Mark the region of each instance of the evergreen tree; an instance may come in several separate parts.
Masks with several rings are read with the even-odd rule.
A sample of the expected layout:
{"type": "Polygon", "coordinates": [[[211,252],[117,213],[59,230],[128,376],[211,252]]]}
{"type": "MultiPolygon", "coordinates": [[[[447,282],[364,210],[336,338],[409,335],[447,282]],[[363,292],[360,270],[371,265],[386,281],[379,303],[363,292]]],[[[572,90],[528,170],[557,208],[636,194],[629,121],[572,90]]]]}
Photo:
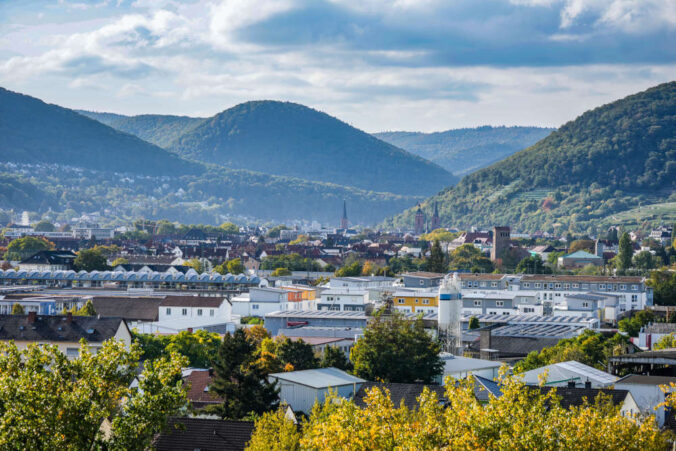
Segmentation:
{"type": "Polygon", "coordinates": [[[25,313],[24,309],[22,305],[18,303],[14,303],[12,306],[11,314],[14,315],[24,315],[25,313]]]}
{"type": "Polygon", "coordinates": [[[628,233],[624,232],[621,237],[619,243],[619,252],[617,256],[617,267],[620,271],[624,271],[630,268],[632,263],[633,251],[633,247],[628,233]]]}
{"type": "Polygon", "coordinates": [[[75,313],[76,315],[81,316],[96,316],[97,314],[94,308],[93,304],[91,300],[87,300],[84,306],[75,313]]]}
{"type": "Polygon", "coordinates": [[[276,407],[278,403],[278,391],[276,384],[268,382],[265,374],[255,363],[255,345],[247,339],[245,333],[242,329],[238,329],[234,334],[225,334],[214,363],[214,378],[210,389],[225,401],[214,409],[222,418],[235,419],[241,419],[252,413],[259,415],[276,407]]]}
{"type": "Polygon", "coordinates": [[[439,239],[435,240],[430,252],[430,256],[427,262],[427,270],[431,272],[442,273],[447,273],[447,266],[446,257],[444,253],[441,248],[439,239]]]}
{"type": "Polygon", "coordinates": [[[321,362],[321,367],[323,368],[332,367],[347,371],[352,369],[352,365],[345,353],[336,346],[327,346],[324,350],[323,356],[321,362]]]}
{"type": "Polygon", "coordinates": [[[292,365],[294,370],[303,370],[317,368],[319,365],[319,361],[315,355],[311,345],[301,340],[292,340],[286,337],[276,343],[276,355],[285,367],[288,364],[292,365]]]}
{"type": "Polygon", "coordinates": [[[469,321],[468,328],[470,330],[472,330],[480,328],[480,323],[477,317],[475,316],[471,316],[469,321]]]}

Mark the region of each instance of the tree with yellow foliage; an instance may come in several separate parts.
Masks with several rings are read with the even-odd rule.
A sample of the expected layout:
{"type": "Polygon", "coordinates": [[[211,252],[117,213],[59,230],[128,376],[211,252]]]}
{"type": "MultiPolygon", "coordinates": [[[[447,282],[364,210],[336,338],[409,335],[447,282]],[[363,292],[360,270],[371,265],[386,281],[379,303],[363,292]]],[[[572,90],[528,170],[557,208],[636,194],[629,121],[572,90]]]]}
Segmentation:
{"type": "Polygon", "coordinates": [[[290,449],[322,450],[328,449],[391,450],[395,449],[494,450],[528,449],[547,450],[588,450],[605,449],[640,450],[665,450],[668,445],[668,436],[657,428],[655,421],[624,416],[607,398],[600,398],[570,409],[563,409],[554,391],[544,392],[526,386],[515,378],[502,376],[501,397],[490,396],[488,403],[480,403],[475,396],[472,381],[446,382],[446,405],[441,404],[434,393],[426,389],[419,398],[417,408],[409,409],[403,403],[396,407],[391,400],[387,389],[370,388],[365,399],[365,407],[361,408],[348,400],[328,397],[323,404],[316,404],[309,418],[303,422],[299,438],[288,433],[293,424],[280,413],[272,414],[257,422],[249,450],[259,450],[262,443],[275,444],[281,436],[289,440],[284,444],[290,449]]]}

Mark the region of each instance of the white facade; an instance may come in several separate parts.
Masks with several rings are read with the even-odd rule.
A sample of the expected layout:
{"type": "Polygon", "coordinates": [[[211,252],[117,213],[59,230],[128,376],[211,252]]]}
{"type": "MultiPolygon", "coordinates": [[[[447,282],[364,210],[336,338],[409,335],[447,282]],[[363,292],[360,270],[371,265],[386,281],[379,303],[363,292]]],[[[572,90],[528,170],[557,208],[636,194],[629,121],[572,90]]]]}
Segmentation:
{"type": "Polygon", "coordinates": [[[363,290],[339,289],[330,289],[322,292],[320,299],[317,303],[317,310],[329,310],[346,311],[363,310],[368,302],[368,292],[363,290]]]}
{"type": "Polygon", "coordinates": [[[397,279],[387,277],[377,276],[365,276],[363,277],[335,277],[330,279],[329,284],[329,288],[334,289],[356,289],[365,290],[379,288],[385,288],[392,287],[397,279]]]}
{"type": "Polygon", "coordinates": [[[232,298],[232,313],[241,317],[248,316],[253,316],[264,317],[266,314],[282,310],[287,310],[291,307],[288,301],[288,291],[276,288],[262,287],[254,287],[249,289],[249,293],[245,293],[232,298]]]}
{"type": "Polygon", "coordinates": [[[445,353],[440,355],[441,358],[444,363],[443,375],[437,382],[443,382],[446,377],[450,377],[453,379],[463,379],[471,375],[480,376],[492,380],[497,378],[502,362],[464,357],[445,353]]]}

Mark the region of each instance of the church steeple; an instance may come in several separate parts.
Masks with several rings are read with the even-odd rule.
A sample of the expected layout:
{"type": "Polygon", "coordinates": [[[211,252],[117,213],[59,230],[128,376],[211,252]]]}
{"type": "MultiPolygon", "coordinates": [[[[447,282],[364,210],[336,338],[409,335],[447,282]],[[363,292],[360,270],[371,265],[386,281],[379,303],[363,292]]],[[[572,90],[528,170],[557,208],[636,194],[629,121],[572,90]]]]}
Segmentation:
{"type": "Polygon", "coordinates": [[[415,217],[415,234],[419,235],[423,233],[424,231],[425,219],[424,214],[422,211],[420,204],[418,204],[418,206],[415,217]]]}
{"type": "Polygon", "coordinates": [[[431,221],[431,229],[434,230],[440,228],[441,222],[440,224],[440,219],[438,211],[438,205],[435,201],[434,208],[434,212],[431,221]]]}
{"type": "Polygon", "coordinates": [[[348,220],[346,206],[346,202],[344,199],[343,208],[343,212],[341,220],[340,225],[342,229],[347,229],[349,224],[348,225],[348,220]]]}

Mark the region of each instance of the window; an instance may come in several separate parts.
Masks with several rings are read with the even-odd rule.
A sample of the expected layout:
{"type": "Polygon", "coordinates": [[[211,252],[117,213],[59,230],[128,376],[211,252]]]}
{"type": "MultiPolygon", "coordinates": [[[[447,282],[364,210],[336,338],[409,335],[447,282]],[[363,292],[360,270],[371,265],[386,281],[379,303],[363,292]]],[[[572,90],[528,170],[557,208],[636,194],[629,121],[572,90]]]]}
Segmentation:
{"type": "Polygon", "coordinates": [[[474,300],[474,305],[475,307],[479,306],[480,308],[481,304],[481,300],[474,300]]]}
{"type": "Polygon", "coordinates": [[[415,302],[416,304],[419,303],[419,299],[415,299],[415,302]]]}
{"type": "Polygon", "coordinates": [[[632,285],[632,289],[633,291],[637,291],[638,289],[638,285],[632,285]]]}
{"type": "Polygon", "coordinates": [[[562,286],[564,286],[564,289],[570,289],[570,283],[566,283],[562,286]]]}
{"type": "Polygon", "coordinates": [[[182,314],[183,316],[187,316],[188,309],[187,308],[183,308],[182,310],[182,314]]]}
{"type": "Polygon", "coordinates": [[[585,308],[589,307],[589,303],[585,301],[586,302],[582,302],[582,307],[585,308]]]}
{"type": "Polygon", "coordinates": [[[599,289],[605,289],[606,287],[606,285],[604,284],[600,284],[599,287],[599,289]]]}
{"type": "Polygon", "coordinates": [[[579,288],[579,284],[577,283],[575,283],[571,286],[576,289],[579,288]]]}
{"type": "Polygon", "coordinates": [[[480,285],[482,287],[486,287],[486,282],[481,282],[480,285]]]}
{"type": "Polygon", "coordinates": [[[259,305],[257,304],[252,304],[252,310],[257,310],[259,309],[259,305]]]}
{"type": "Polygon", "coordinates": [[[171,314],[171,308],[166,308],[166,315],[170,316],[171,314]]]}
{"type": "Polygon", "coordinates": [[[198,309],[197,311],[197,315],[200,316],[202,316],[203,312],[203,309],[198,309]]]}
{"type": "Polygon", "coordinates": [[[541,288],[542,286],[542,284],[537,282],[535,284],[535,288],[541,288]]]}
{"type": "Polygon", "coordinates": [[[562,284],[560,283],[555,283],[555,288],[559,289],[562,288],[562,284]]]}
{"type": "Polygon", "coordinates": [[[405,300],[403,299],[398,299],[398,303],[400,304],[404,304],[405,302],[405,300]]]}
{"type": "Polygon", "coordinates": [[[550,283],[548,284],[550,289],[554,288],[553,287],[553,283],[550,283]]]}
{"type": "Polygon", "coordinates": [[[535,309],[532,307],[526,307],[523,309],[524,313],[534,313],[535,309]]]}
{"type": "Polygon", "coordinates": [[[626,284],[621,284],[620,286],[620,290],[626,290],[626,284]]]}
{"type": "Polygon", "coordinates": [[[214,309],[210,309],[210,316],[211,316],[213,317],[215,313],[214,309]]]}
{"type": "Polygon", "coordinates": [[[638,296],[634,294],[632,296],[632,303],[638,302],[638,296]]]}
{"type": "Polygon", "coordinates": [[[420,285],[424,285],[424,280],[420,280],[419,283],[420,285]]]}
{"type": "Polygon", "coordinates": [[[498,287],[498,283],[496,282],[492,282],[491,285],[491,287],[496,288],[498,287]]]}
{"type": "Polygon", "coordinates": [[[497,307],[501,307],[504,306],[504,301],[496,301],[496,305],[497,307]]]}
{"type": "Polygon", "coordinates": [[[530,283],[526,282],[523,284],[524,288],[530,288],[530,283]]]}
{"type": "Polygon", "coordinates": [[[430,299],[424,299],[423,302],[423,304],[428,304],[430,303],[429,300],[430,299]]]}

